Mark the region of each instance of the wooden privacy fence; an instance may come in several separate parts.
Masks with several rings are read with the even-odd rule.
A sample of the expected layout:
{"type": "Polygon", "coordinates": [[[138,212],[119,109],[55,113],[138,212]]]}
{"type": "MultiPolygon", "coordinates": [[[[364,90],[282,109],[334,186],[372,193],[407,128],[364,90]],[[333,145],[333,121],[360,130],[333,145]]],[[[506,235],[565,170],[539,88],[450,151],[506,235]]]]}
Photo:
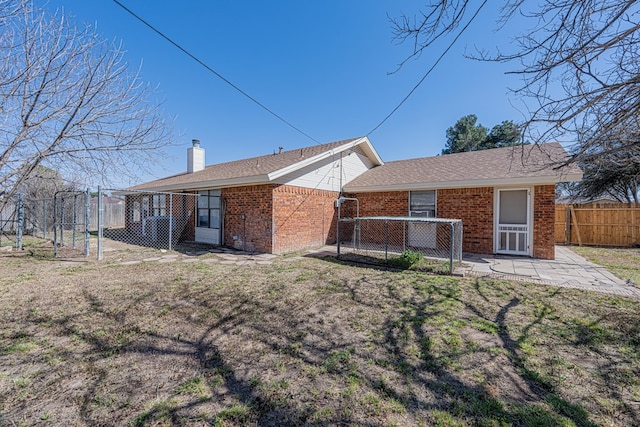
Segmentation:
{"type": "Polygon", "coordinates": [[[584,245],[629,247],[640,244],[640,205],[621,204],[584,204],[580,205],[562,204],[556,204],[555,217],[555,239],[557,243],[584,245]]]}
{"type": "MultiPolygon", "coordinates": [[[[107,203],[103,205],[103,226],[107,228],[123,228],[125,225],[125,206],[124,201],[120,204],[111,204],[107,203]]],[[[90,231],[98,231],[98,218],[97,203],[92,202],[90,208],[90,231]]]]}

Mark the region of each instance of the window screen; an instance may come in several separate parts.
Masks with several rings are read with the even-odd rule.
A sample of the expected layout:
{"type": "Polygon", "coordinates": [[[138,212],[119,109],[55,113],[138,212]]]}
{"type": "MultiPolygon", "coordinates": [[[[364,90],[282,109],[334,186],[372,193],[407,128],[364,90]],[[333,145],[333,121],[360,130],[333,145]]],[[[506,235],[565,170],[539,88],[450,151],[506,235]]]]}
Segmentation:
{"type": "Polygon", "coordinates": [[[425,191],[414,191],[410,192],[410,216],[432,217],[436,217],[436,199],[435,190],[429,190],[425,191]]]}
{"type": "Polygon", "coordinates": [[[504,190],[500,192],[499,221],[500,224],[527,224],[527,190],[510,190],[506,191],[504,190]]]}

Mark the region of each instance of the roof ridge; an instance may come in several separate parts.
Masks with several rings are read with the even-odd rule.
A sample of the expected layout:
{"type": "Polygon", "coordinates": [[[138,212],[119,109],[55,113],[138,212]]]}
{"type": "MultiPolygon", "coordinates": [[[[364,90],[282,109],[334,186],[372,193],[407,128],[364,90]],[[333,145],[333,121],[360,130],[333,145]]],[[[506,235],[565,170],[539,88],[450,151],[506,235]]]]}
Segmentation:
{"type": "Polygon", "coordinates": [[[273,156],[286,155],[293,154],[299,151],[308,151],[314,149],[320,149],[329,145],[336,146],[340,146],[363,138],[362,136],[360,137],[352,138],[336,141],[308,146],[297,148],[292,149],[280,152],[276,152],[255,156],[242,158],[234,160],[230,160],[225,162],[217,163],[206,166],[205,165],[205,169],[222,165],[230,164],[236,162],[248,162],[252,160],[258,160],[262,158],[270,158],[273,156]]]}

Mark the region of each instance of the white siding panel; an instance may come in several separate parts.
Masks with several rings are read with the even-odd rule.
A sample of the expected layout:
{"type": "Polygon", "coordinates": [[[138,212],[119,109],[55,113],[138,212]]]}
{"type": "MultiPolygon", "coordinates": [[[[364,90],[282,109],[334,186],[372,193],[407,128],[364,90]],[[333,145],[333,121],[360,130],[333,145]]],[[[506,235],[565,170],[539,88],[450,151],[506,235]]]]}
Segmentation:
{"type": "Polygon", "coordinates": [[[210,244],[215,245],[221,245],[220,238],[220,229],[205,228],[201,228],[197,227],[195,229],[195,241],[197,242],[210,244]]]}
{"type": "Polygon", "coordinates": [[[340,173],[342,169],[342,185],[344,185],[374,166],[359,147],[351,151],[351,154],[343,153],[341,158],[339,154],[332,159],[330,158],[304,168],[275,180],[276,183],[309,188],[334,191],[340,191],[340,173]],[[341,159],[342,160],[342,168],[340,166],[341,159]]]}
{"type": "Polygon", "coordinates": [[[373,165],[369,158],[364,154],[359,147],[356,151],[355,149],[352,154],[343,157],[343,186],[360,175],[373,167],[373,165]]]}

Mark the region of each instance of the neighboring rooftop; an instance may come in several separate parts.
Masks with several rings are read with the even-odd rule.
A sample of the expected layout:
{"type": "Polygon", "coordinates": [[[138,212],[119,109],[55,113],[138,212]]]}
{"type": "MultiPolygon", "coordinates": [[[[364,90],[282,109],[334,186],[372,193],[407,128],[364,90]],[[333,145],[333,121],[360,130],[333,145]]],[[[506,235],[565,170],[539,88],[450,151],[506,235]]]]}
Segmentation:
{"type": "Polygon", "coordinates": [[[430,157],[387,162],[383,165],[372,168],[347,184],[343,190],[351,192],[389,191],[400,190],[473,187],[503,185],[515,185],[548,184],[560,182],[581,180],[582,171],[576,165],[562,165],[568,156],[566,152],[559,143],[546,143],[544,144],[500,148],[430,157]]]}

